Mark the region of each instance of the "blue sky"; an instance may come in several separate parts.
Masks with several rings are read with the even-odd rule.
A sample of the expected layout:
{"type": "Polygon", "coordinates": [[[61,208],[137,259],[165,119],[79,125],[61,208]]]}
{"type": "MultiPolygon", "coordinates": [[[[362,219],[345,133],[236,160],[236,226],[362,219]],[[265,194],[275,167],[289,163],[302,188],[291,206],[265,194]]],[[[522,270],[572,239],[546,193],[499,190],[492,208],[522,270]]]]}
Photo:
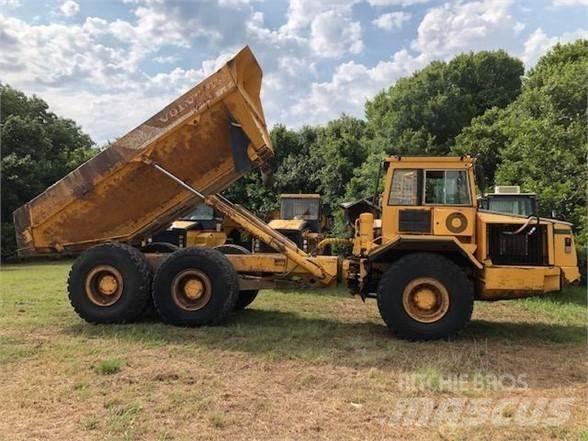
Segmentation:
{"type": "Polygon", "coordinates": [[[446,60],[461,52],[501,48],[518,57],[529,67],[554,44],[588,36],[588,0],[497,0],[461,1],[405,0],[14,0],[0,0],[0,81],[44,98],[57,114],[75,119],[100,144],[120,136],[147,118],[176,96],[208,75],[247,43],[252,47],[264,71],[263,102],[269,124],[283,123],[293,127],[323,123],[345,112],[362,118],[364,102],[382,89],[436,59],[446,60]]]}

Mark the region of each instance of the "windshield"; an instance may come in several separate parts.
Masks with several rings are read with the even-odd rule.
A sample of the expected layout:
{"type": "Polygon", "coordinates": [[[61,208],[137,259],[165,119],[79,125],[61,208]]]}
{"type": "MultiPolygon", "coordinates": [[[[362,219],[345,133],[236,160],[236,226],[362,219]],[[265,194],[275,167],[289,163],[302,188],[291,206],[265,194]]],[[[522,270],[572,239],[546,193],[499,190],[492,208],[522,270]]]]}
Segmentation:
{"type": "Polygon", "coordinates": [[[314,220],[319,220],[319,209],[320,203],[319,199],[304,199],[286,198],[281,200],[281,218],[287,220],[291,219],[314,220]]]}
{"type": "Polygon", "coordinates": [[[425,176],[425,203],[439,205],[470,205],[470,197],[466,170],[427,170],[425,176]]]}
{"type": "Polygon", "coordinates": [[[529,216],[532,215],[534,210],[532,198],[523,196],[494,196],[489,198],[488,209],[494,211],[512,214],[529,216]]]}

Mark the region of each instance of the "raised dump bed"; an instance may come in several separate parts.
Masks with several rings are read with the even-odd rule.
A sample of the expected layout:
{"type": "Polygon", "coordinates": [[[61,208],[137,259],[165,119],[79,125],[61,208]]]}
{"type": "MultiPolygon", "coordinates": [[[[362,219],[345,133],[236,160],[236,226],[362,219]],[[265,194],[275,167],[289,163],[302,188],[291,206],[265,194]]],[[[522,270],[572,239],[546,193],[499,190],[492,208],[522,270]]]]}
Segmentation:
{"type": "Polygon", "coordinates": [[[192,208],[197,199],[195,194],[179,186],[152,166],[154,162],[168,170],[204,195],[220,192],[253,167],[265,168],[273,153],[260,100],[262,72],[250,49],[246,47],[216,72],[90,160],[53,185],[14,213],[19,255],[34,255],[61,252],[78,252],[99,243],[114,241],[136,244],[167,225],[192,208]]]}

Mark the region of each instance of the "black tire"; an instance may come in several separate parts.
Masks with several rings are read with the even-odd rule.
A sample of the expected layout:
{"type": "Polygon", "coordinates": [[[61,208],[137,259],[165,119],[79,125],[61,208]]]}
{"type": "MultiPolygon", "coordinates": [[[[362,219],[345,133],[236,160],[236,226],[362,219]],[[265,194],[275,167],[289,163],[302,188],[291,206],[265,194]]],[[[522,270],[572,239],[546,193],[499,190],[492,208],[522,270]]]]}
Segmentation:
{"type": "Polygon", "coordinates": [[[215,325],[223,321],[234,308],[237,301],[239,283],[237,274],[228,259],[220,252],[216,250],[203,248],[185,248],[172,253],[162,264],[157,271],[153,283],[153,300],[157,311],[161,319],[166,323],[181,326],[215,325]],[[187,289],[182,287],[195,280],[201,288],[196,299],[190,298],[186,295],[187,289]]]}
{"type": "Polygon", "coordinates": [[[414,253],[403,257],[393,263],[380,280],[377,291],[377,300],[380,313],[384,321],[397,337],[410,340],[421,340],[450,339],[457,335],[466,325],[470,320],[473,309],[474,296],[472,284],[460,267],[450,260],[441,255],[429,253],[414,253]],[[448,306],[444,308],[438,305],[443,302],[436,297],[433,314],[425,319],[435,321],[423,323],[418,309],[412,308],[412,316],[410,311],[411,307],[405,307],[406,303],[414,304],[405,299],[411,298],[411,283],[418,287],[421,281],[426,286],[427,280],[440,285],[435,285],[432,291],[435,295],[437,287],[441,287],[440,293],[445,293],[448,306]]]}
{"type": "MultiPolygon", "coordinates": [[[[243,310],[253,302],[257,296],[260,290],[241,290],[239,294],[237,302],[235,306],[235,310],[243,310]]],[[[220,245],[214,248],[224,254],[239,254],[237,255],[251,254],[251,252],[245,248],[239,245],[231,244],[220,245]]]]}
{"type": "Polygon", "coordinates": [[[150,302],[150,298],[152,274],[149,266],[142,253],[134,247],[119,243],[109,243],[96,246],[87,250],[78,257],[71,268],[68,279],[69,300],[74,309],[81,318],[91,323],[127,323],[136,320],[145,310],[150,302]],[[98,283],[108,277],[114,281],[115,291],[107,295],[102,294],[98,283]]]}
{"type": "Polygon", "coordinates": [[[176,245],[171,243],[165,242],[151,242],[141,250],[145,253],[172,253],[178,250],[180,248],[176,245]]]}
{"type": "MultiPolygon", "coordinates": [[[[144,253],[171,254],[180,248],[176,245],[168,242],[152,242],[140,249],[144,253]]],[[[148,320],[158,320],[159,316],[157,312],[153,303],[152,297],[150,292],[148,304],[147,304],[145,309],[141,315],[141,319],[148,320]]]]}

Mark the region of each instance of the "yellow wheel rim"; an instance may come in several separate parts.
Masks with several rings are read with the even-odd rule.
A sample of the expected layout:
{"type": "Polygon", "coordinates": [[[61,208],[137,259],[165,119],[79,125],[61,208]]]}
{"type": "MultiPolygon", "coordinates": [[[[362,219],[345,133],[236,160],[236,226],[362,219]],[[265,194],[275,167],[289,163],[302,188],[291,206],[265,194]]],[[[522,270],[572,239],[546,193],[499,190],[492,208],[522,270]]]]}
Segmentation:
{"type": "Polygon", "coordinates": [[[449,308],[450,303],[448,291],[442,283],[433,278],[418,278],[411,281],[404,289],[402,299],[404,308],[407,314],[416,321],[423,323],[433,323],[443,318],[446,314],[449,308]]]}
{"type": "Polygon", "coordinates": [[[193,311],[201,309],[207,304],[211,297],[212,291],[212,285],[210,280],[204,272],[196,269],[187,269],[177,274],[172,281],[171,294],[176,305],[185,310],[189,311],[193,311]]]}
{"type": "Polygon", "coordinates": [[[122,274],[115,267],[108,265],[100,265],[93,268],[87,275],[85,279],[85,291],[86,295],[91,302],[99,306],[110,306],[117,302],[122,295],[124,284],[122,274]]]}

